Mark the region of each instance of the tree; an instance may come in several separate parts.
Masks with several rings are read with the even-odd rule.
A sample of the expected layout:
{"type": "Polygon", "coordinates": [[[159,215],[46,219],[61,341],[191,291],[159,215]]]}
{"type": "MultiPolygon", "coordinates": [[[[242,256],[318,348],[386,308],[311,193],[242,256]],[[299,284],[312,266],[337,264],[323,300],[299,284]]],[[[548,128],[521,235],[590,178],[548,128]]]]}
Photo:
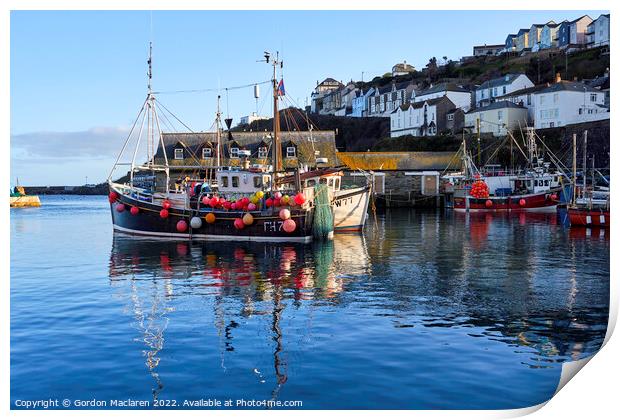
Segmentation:
{"type": "Polygon", "coordinates": [[[430,84],[436,80],[438,70],[437,61],[436,57],[431,57],[433,58],[430,58],[428,63],[426,67],[429,80],[430,84]]]}

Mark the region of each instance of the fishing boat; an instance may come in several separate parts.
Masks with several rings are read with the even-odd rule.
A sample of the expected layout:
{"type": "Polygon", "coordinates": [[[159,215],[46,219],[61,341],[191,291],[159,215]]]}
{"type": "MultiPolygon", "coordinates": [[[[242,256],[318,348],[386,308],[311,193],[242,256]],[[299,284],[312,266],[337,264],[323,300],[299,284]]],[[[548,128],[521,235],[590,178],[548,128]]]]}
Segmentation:
{"type": "MultiPolygon", "coordinates": [[[[170,168],[160,128],[159,114],[168,109],[160,105],[151,88],[152,73],[151,56],[149,52],[148,67],[148,91],[147,96],[108,178],[110,206],[114,230],[137,235],[205,240],[225,240],[288,242],[310,242],[313,238],[328,239],[333,237],[333,217],[330,193],[327,185],[321,183],[315,186],[303,186],[299,183],[294,183],[295,190],[284,187],[277,180],[287,175],[282,169],[282,163],[278,106],[279,92],[276,70],[282,63],[277,57],[270,60],[270,53],[265,53],[265,62],[273,66],[273,92],[274,122],[272,156],[272,165],[251,168],[246,165],[238,167],[216,167],[217,189],[213,189],[209,183],[193,183],[172,189],[170,181],[170,168]],[[154,177],[157,172],[164,174],[164,185],[145,188],[136,181],[141,177],[154,177]],[[130,163],[120,161],[138,125],[141,120],[130,163]],[[135,164],[143,133],[145,133],[147,158],[145,164],[135,164]],[[113,181],[112,177],[116,167],[129,165],[129,172],[122,183],[113,181]],[[164,153],[164,164],[156,163],[154,156],[158,142],[164,153]]],[[[217,108],[218,138],[216,151],[219,163],[220,144],[219,125],[220,112],[217,108]]]]}
{"type": "Polygon", "coordinates": [[[24,188],[19,185],[19,181],[17,181],[17,185],[11,190],[10,195],[10,207],[40,207],[41,203],[39,197],[35,195],[27,195],[24,188]]]}
{"type": "Polygon", "coordinates": [[[567,209],[567,213],[569,218],[571,227],[581,227],[606,228],[610,226],[610,195],[609,180],[599,172],[596,169],[593,161],[591,171],[591,185],[587,186],[587,130],[585,130],[583,143],[583,168],[582,172],[583,184],[578,187],[576,177],[576,135],[573,136],[573,199],[567,209]],[[608,186],[596,186],[596,173],[608,186]]]}
{"type": "Polygon", "coordinates": [[[521,171],[514,172],[500,169],[497,165],[487,166],[481,170],[476,167],[471,157],[467,152],[464,140],[462,146],[463,154],[464,170],[459,176],[451,175],[444,177],[449,183],[449,188],[444,189],[448,195],[446,199],[456,211],[488,212],[505,211],[555,212],[559,201],[559,194],[562,188],[563,172],[550,169],[551,164],[539,158],[533,129],[528,128],[526,141],[528,153],[523,152],[519,145],[510,133],[509,136],[526,158],[528,163],[527,168],[521,171]]]}

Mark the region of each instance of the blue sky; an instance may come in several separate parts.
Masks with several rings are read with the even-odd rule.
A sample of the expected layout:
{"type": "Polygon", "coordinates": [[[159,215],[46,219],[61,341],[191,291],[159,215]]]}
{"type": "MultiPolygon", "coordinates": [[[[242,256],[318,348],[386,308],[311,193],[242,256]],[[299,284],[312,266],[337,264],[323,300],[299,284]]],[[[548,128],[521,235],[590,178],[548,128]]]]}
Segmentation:
{"type": "MultiPolygon", "coordinates": [[[[507,34],[534,23],[575,18],[586,13],[595,18],[601,13],[594,11],[557,11],[281,11],[222,12],[216,11],[156,11],[152,13],[152,31],[149,11],[15,11],[11,13],[11,178],[19,177],[23,185],[74,185],[104,181],[128,129],[144,99],[146,91],[146,56],[151,35],[154,43],[154,90],[166,91],[226,87],[267,80],[271,70],[263,63],[257,63],[264,50],[279,51],[285,62],[284,75],[287,95],[303,106],[317,80],[332,77],[342,81],[368,79],[389,71],[394,63],[405,60],[421,70],[431,56],[455,58],[471,54],[472,45],[503,43],[507,34]]],[[[207,130],[213,122],[217,93],[161,94],[159,99],[193,130],[207,130]]],[[[237,120],[257,109],[252,88],[223,94],[222,111],[237,120]]],[[[269,114],[264,87],[258,108],[262,114],[269,114]]]]}

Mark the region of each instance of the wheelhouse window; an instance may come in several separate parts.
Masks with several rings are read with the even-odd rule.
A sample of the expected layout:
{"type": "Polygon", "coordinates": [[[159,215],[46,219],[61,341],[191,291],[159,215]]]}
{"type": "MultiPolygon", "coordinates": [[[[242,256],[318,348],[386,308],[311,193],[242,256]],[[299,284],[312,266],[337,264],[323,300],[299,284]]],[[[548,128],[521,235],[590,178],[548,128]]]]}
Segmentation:
{"type": "Polygon", "coordinates": [[[232,187],[234,188],[238,188],[239,186],[239,177],[237,176],[232,176],[232,187]]]}
{"type": "Polygon", "coordinates": [[[176,148],[178,149],[174,149],[174,159],[176,159],[180,160],[184,159],[184,152],[182,148],[176,148]]]}
{"type": "Polygon", "coordinates": [[[234,147],[230,149],[230,157],[236,158],[239,157],[239,148],[235,147],[234,147]]]}
{"type": "Polygon", "coordinates": [[[224,176],[221,178],[222,186],[222,187],[227,188],[229,184],[229,180],[228,176],[224,176]]]}
{"type": "Polygon", "coordinates": [[[296,156],[296,147],[292,146],[288,146],[286,150],[286,157],[290,158],[296,156]]]}
{"type": "Polygon", "coordinates": [[[262,182],[262,177],[260,176],[254,176],[253,179],[253,184],[254,188],[261,188],[263,183],[262,182]]]}
{"type": "Polygon", "coordinates": [[[210,148],[203,148],[202,151],[202,157],[203,159],[207,159],[212,157],[212,149],[210,148]]]}
{"type": "Polygon", "coordinates": [[[597,94],[591,94],[590,97],[591,102],[596,102],[597,98],[597,94]]]}
{"type": "Polygon", "coordinates": [[[266,147],[262,146],[264,147],[259,147],[258,152],[258,157],[261,158],[267,158],[268,154],[268,150],[267,147],[266,147]]]}

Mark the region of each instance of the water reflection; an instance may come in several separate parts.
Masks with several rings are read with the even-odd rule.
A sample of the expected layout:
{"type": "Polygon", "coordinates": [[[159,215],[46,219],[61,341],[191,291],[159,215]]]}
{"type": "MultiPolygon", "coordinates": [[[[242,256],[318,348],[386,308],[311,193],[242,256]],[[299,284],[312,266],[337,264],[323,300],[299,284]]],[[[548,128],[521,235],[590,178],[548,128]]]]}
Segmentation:
{"type": "MultiPolygon", "coordinates": [[[[157,399],[166,382],[159,374],[167,327],[176,322],[197,322],[202,310],[211,311],[222,372],[226,372],[233,354],[250,359],[260,352],[253,346],[269,346],[269,372],[254,367],[254,379],[270,386],[269,398],[279,399],[284,389],[299,387],[304,371],[313,372],[326,382],[341,380],[357,384],[363,392],[380,392],[387,380],[404,390],[419,386],[405,375],[396,378],[385,371],[386,365],[411,370],[402,354],[416,348],[425,355],[416,361],[432,383],[450,375],[442,346],[458,342],[459,351],[474,359],[481,356],[479,346],[494,349],[495,363],[511,370],[504,375],[522,374],[519,369],[557,369],[561,362],[588,356],[599,349],[606,331],[609,296],[609,237],[604,235],[565,229],[553,215],[389,212],[378,216],[377,224],[368,227],[364,235],[338,235],[333,243],[304,245],[211,243],[147,240],[115,234],[110,258],[109,277],[132,314],[147,367],[154,380],[153,395],[157,399]],[[375,375],[373,381],[354,380],[361,373],[350,371],[351,378],[339,379],[324,368],[320,352],[310,353],[308,348],[339,352],[337,363],[345,369],[370,352],[375,358],[364,367],[375,375]],[[351,337],[351,342],[336,344],[324,337],[351,337]],[[177,320],[174,312],[181,306],[187,315],[177,320]],[[258,318],[264,321],[264,329],[249,321],[258,318]],[[434,353],[447,371],[435,367],[434,353]],[[309,323],[302,327],[298,316],[309,323]],[[427,367],[420,359],[428,356],[427,367]]],[[[454,386],[474,386],[476,378],[453,376],[454,386]]],[[[496,366],[490,362],[477,372],[485,375],[496,366]]],[[[170,342],[167,346],[180,347],[188,344],[170,342]]],[[[407,393],[401,392],[402,401],[408,401],[407,393]]],[[[202,351],[212,343],[200,343],[202,351]]],[[[524,400],[533,401],[528,393],[524,400]]]]}
{"type": "MultiPolygon", "coordinates": [[[[164,345],[164,334],[169,322],[169,314],[175,310],[174,302],[185,295],[212,297],[217,330],[223,352],[235,352],[234,330],[241,325],[233,318],[228,319],[230,299],[240,304],[239,315],[243,317],[262,316],[271,318],[270,327],[273,343],[273,368],[277,379],[271,398],[276,399],[280,389],[287,382],[287,364],[283,357],[283,333],[280,325],[285,301],[299,302],[315,300],[336,304],[347,283],[363,275],[371,275],[370,260],[363,235],[339,235],[334,242],[313,245],[241,243],[207,243],[175,241],[147,240],[115,233],[109,264],[109,277],[112,283],[129,283],[129,290],[127,310],[134,315],[135,327],[140,335],[137,340],[143,342],[146,348],[143,352],[148,369],[156,384],[152,392],[155,400],[164,386],[157,371],[160,360],[158,356],[164,345]],[[271,303],[268,308],[256,303],[271,303]]],[[[224,355],[221,353],[221,368],[226,369],[224,355]]],[[[256,375],[262,378],[262,373],[256,369],[256,375]]]]}

